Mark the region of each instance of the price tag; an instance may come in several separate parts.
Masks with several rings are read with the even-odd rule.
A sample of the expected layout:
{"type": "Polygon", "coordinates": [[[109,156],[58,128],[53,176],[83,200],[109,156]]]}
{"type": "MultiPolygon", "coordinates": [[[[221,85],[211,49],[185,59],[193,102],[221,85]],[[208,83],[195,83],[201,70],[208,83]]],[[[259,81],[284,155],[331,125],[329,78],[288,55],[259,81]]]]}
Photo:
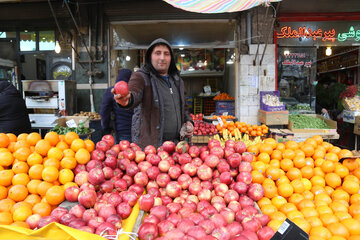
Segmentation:
{"type": "Polygon", "coordinates": [[[221,127],[223,127],[223,122],[221,118],[219,117],[217,117],[218,122],[220,123],[221,127]]]}
{"type": "Polygon", "coordinates": [[[75,121],[74,120],[74,119],[73,119],[66,121],[67,128],[68,127],[70,128],[75,127],[76,129],[77,125],[75,121]]]}
{"type": "Polygon", "coordinates": [[[223,116],[227,116],[228,114],[228,112],[223,112],[222,114],[223,116]]]}

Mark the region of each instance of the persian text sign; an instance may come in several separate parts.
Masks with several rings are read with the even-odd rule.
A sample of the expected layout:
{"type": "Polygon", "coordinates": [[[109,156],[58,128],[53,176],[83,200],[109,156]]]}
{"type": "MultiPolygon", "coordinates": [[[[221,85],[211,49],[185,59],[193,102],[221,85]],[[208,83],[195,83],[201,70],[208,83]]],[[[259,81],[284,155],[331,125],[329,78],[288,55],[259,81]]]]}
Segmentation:
{"type": "Polygon", "coordinates": [[[360,44],[360,23],[354,22],[311,22],[307,23],[295,22],[287,23],[281,26],[277,30],[276,37],[279,45],[290,45],[294,46],[305,45],[309,46],[320,45],[324,46],[343,45],[356,45],[360,44]]]}

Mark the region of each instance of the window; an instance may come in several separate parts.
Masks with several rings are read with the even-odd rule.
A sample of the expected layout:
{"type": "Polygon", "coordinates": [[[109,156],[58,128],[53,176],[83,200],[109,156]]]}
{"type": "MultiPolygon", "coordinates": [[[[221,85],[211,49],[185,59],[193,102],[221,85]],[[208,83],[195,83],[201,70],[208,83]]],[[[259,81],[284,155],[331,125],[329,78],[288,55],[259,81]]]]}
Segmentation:
{"type": "Polygon", "coordinates": [[[0,38],[16,38],[16,32],[0,32],[0,38]]]}
{"type": "Polygon", "coordinates": [[[20,32],[20,51],[36,51],[36,33],[34,32],[23,31],[25,32],[20,32]]]}
{"type": "Polygon", "coordinates": [[[50,50],[54,50],[55,46],[55,32],[53,31],[39,31],[39,50],[42,51],[50,50]]]}

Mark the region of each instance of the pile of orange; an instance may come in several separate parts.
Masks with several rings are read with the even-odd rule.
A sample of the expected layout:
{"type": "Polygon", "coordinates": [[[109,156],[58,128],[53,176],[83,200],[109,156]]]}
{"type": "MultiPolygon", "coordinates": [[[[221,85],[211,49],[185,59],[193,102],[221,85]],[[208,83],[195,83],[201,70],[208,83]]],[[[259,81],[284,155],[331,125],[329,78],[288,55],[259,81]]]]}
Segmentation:
{"type": "Polygon", "coordinates": [[[262,184],[265,193],[263,198],[257,202],[263,213],[269,215],[271,221],[267,224],[276,231],[285,219],[289,218],[310,235],[310,239],[360,239],[360,159],[348,160],[339,163],[340,158],[353,156],[351,151],[337,147],[323,140],[320,136],[315,136],[299,143],[291,141],[285,143],[277,143],[273,138],[265,139],[263,143],[257,145],[249,146],[247,150],[256,154],[256,161],[252,162],[252,181],[262,184]]]}
{"type": "Polygon", "coordinates": [[[0,133],[0,224],[12,225],[28,227],[25,221],[31,214],[39,214],[42,216],[48,216],[54,208],[64,200],[65,188],[76,185],[73,181],[74,177],[73,169],[79,164],[86,164],[90,159],[90,154],[94,149],[94,143],[90,140],[82,140],[75,132],[70,132],[65,135],[59,135],[54,132],[48,132],[42,140],[40,133],[33,132],[29,134],[25,133],[18,135],[0,133]]]}
{"type": "Polygon", "coordinates": [[[235,121],[237,122],[230,121],[232,122],[228,122],[225,120],[223,120],[223,126],[220,125],[222,124],[217,124],[216,127],[220,134],[222,134],[223,130],[223,129],[227,129],[234,137],[234,131],[237,127],[241,133],[250,135],[251,136],[263,136],[267,134],[269,129],[268,126],[264,125],[251,125],[243,122],[235,121]]]}
{"type": "Polygon", "coordinates": [[[230,95],[224,92],[222,93],[221,93],[217,95],[212,99],[214,100],[235,100],[235,98],[230,96],[230,95]]]}

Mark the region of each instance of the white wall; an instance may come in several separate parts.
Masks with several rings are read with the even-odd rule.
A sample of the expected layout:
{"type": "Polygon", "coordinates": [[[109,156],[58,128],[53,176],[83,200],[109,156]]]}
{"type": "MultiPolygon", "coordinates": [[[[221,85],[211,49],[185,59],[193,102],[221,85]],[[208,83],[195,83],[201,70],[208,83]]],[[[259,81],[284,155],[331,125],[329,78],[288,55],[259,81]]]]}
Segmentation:
{"type": "Polygon", "coordinates": [[[260,108],[260,91],[270,91],[275,90],[275,80],[275,44],[268,44],[261,67],[259,64],[265,44],[259,44],[259,53],[257,57],[256,65],[254,67],[253,61],[254,61],[257,48],[257,44],[253,44],[249,46],[249,55],[240,55],[240,61],[237,89],[238,93],[237,98],[236,115],[240,122],[245,122],[251,124],[259,124],[258,119],[258,111],[260,108]]]}

